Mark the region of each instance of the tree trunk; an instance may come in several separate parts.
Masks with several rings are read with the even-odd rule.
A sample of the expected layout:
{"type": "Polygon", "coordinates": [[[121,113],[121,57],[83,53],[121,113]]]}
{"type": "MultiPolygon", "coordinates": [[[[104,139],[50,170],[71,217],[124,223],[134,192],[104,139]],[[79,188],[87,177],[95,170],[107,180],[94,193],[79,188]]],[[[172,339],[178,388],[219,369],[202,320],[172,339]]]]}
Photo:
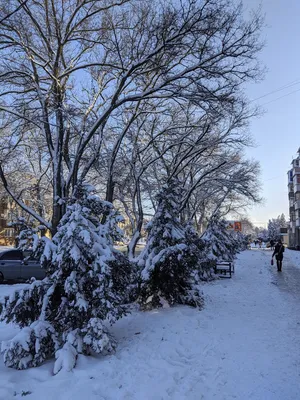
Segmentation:
{"type": "Polygon", "coordinates": [[[139,183],[139,180],[136,180],[136,191],[137,197],[138,215],[136,227],[131,240],[128,246],[128,255],[130,260],[134,259],[135,255],[135,249],[138,242],[141,236],[141,232],[143,224],[143,211],[141,195],[139,183]]]}
{"type": "Polygon", "coordinates": [[[57,232],[57,228],[64,214],[65,214],[66,206],[64,203],[65,193],[64,194],[65,191],[63,187],[61,177],[62,173],[61,168],[61,163],[58,163],[59,168],[56,170],[55,166],[54,169],[54,177],[53,200],[53,208],[52,223],[52,227],[51,231],[52,237],[57,232]]]}
{"type": "Polygon", "coordinates": [[[135,257],[135,252],[136,246],[141,236],[141,227],[137,227],[128,245],[128,259],[132,261],[135,257]]]}
{"type": "Polygon", "coordinates": [[[115,183],[113,181],[113,176],[111,173],[108,178],[106,190],[106,201],[113,203],[114,193],[115,183]]]}

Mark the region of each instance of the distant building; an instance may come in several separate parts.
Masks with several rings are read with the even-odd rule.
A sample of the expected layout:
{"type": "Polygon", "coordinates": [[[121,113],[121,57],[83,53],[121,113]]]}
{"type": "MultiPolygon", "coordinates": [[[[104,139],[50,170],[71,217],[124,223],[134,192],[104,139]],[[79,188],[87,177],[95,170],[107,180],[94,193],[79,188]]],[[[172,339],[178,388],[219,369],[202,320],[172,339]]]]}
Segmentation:
{"type": "MultiPolygon", "coordinates": [[[[15,192],[19,192],[17,198],[28,207],[32,209],[46,220],[51,218],[52,206],[52,193],[50,189],[46,191],[42,184],[35,176],[28,174],[23,174],[21,177],[27,187],[21,187],[15,192]]],[[[19,217],[24,217],[28,221],[33,218],[19,206],[16,203],[5,191],[4,189],[0,187],[0,245],[14,245],[16,242],[16,230],[11,226],[12,222],[16,222],[19,217]]],[[[50,234],[50,232],[46,232],[46,236],[50,234]]],[[[36,223],[38,225],[37,220],[36,223]]]]}
{"type": "Polygon", "coordinates": [[[289,233],[289,229],[287,226],[286,228],[282,227],[281,229],[280,227],[280,235],[282,242],[288,246],[289,248],[290,244],[289,238],[290,240],[289,233]]]}
{"type": "Polygon", "coordinates": [[[288,188],[289,210],[290,220],[289,233],[289,245],[292,247],[300,248],[300,147],[298,153],[298,157],[292,161],[292,169],[288,171],[288,188]]]}
{"type": "MultiPolygon", "coordinates": [[[[27,216],[27,218],[31,217],[23,211],[9,196],[2,196],[0,199],[0,246],[15,245],[16,235],[15,229],[11,225],[12,222],[16,220],[16,218],[23,216],[27,216]]],[[[21,199],[27,206],[30,206],[31,201],[28,199],[21,199]]]]}
{"type": "Polygon", "coordinates": [[[14,244],[15,240],[15,234],[14,229],[10,227],[10,222],[12,222],[13,211],[14,207],[13,202],[11,201],[6,197],[0,199],[0,245],[10,245],[14,244]]]}
{"type": "Polygon", "coordinates": [[[226,221],[227,223],[227,229],[233,231],[237,231],[245,233],[243,231],[243,227],[241,221],[234,221],[230,220],[232,221],[226,221]]]}

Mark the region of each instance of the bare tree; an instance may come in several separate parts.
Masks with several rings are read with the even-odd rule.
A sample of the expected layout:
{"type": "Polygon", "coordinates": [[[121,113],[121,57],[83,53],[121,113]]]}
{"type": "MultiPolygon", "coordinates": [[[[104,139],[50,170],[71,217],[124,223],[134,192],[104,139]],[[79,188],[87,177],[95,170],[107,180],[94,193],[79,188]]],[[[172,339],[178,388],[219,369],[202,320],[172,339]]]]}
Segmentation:
{"type": "MultiPolygon", "coordinates": [[[[28,133],[36,128],[46,144],[51,166],[53,203],[51,221],[47,220],[17,198],[6,175],[6,164],[0,163],[0,177],[7,192],[29,213],[55,233],[59,222],[65,211],[65,201],[77,183],[87,177],[91,168],[102,152],[104,141],[109,141],[111,132],[128,110],[133,109],[138,114],[148,101],[156,102],[166,101],[184,106],[187,102],[194,104],[200,114],[213,110],[215,114],[228,112],[243,99],[241,85],[248,80],[256,80],[261,73],[256,58],[261,46],[258,35],[263,22],[259,14],[255,14],[247,21],[243,20],[241,6],[233,6],[229,0],[189,0],[185,2],[168,2],[164,4],[157,0],[151,2],[131,0],[71,0],[56,2],[45,0],[28,1],[12,0],[10,6],[18,11],[0,24],[0,106],[4,119],[14,132],[14,142],[26,141],[28,133]]],[[[111,156],[112,161],[118,152],[128,131],[124,123],[115,132],[111,156]]],[[[111,201],[113,168],[108,168],[107,198],[111,201]]],[[[1,0],[0,5],[4,5],[7,1],[1,0]]]]}
{"type": "Polygon", "coordinates": [[[15,8],[11,8],[11,3],[10,5],[7,1],[2,7],[0,11],[1,15],[0,24],[6,21],[12,16],[20,10],[28,1],[29,0],[23,0],[20,4],[15,6],[15,8]]]}
{"type": "MultiPolygon", "coordinates": [[[[157,114],[142,114],[137,116],[131,124],[118,157],[114,159],[114,173],[112,177],[114,184],[114,199],[121,202],[130,222],[133,234],[129,249],[132,257],[135,246],[140,237],[146,207],[152,206],[152,212],[156,206],[154,198],[160,187],[174,177],[178,178],[186,189],[186,196],[182,199],[181,214],[183,221],[196,221],[220,211],[226,214],[240,208],[244,208],[251,203],[259,201],[258,190],[258,180],[259,172],[257,163],[246,161],[242,155],[243,148],[252,143],[245,129],[249,116],[248,112],[230,114],[226,124],[226,115],[215,117],[213,120],[209,113],[197,117],[195,107],[179,108],[174,108],[162,110],[157,114]]],[[[99,178],[107,176],[107,171],[111,166],[110,148],[107,148],[107,162],[102,158],[97,168],[99,178]]]]}

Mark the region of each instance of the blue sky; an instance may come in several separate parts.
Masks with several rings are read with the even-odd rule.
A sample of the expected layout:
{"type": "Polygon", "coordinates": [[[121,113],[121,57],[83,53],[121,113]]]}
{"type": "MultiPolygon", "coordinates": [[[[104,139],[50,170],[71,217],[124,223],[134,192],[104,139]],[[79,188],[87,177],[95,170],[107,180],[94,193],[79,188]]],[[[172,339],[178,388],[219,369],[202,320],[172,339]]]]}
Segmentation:
{"type": "Polygon", "coordinates": [[[257,146],[246,151],[248,156],[260,161],[262,170],[261,180],[263,189],[262,195],[265,199],[264,204],[249,210],[249,218],[258,225],[265,225],[269,219],[283,213],[288,217],[287,180],[287,173],[292,159],[300,146],[300,48],[299,42],[300,38],[300,0],[244,0],[244,5],[251,8],[256,8],[260,3],[266,16],[266,27],[263,32],[266,45],[260,56],[261,61],[266,65],[267,71],[264,81],[258,84],[247,86],[247,94],[250,99],[255,99],[298,80],[299,83],[265,97],[257,101],[257,104],[263,105],[265,112],[260,118],[252,120],[250,128],[257,146]],[[299,91],[291,94],[288,93],[299,90],[299,91]],[[288,95],[279,99],[283,95],[288,95]]]}

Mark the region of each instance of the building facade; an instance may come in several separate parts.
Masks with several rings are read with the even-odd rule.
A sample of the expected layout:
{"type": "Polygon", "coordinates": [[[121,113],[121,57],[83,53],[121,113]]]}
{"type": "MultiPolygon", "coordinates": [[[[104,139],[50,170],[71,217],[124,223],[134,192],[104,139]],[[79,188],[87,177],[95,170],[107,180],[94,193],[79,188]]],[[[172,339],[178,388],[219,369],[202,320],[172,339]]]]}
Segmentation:
{"type": "Polygon", "coordinates": [[[1,198],[0,201],[0,246],[3,245],[13,245],[15,241],[15,234],[14,229],[9,225],[12,221],[13,212],[14,206],[12,201],[11,201],[7,198],[1,198]]]}
{"type": "Polygon", "coordinates": [[[298,151],[298,157],[292,161],[292,169],[288,171],[288,189],[289,211],[290,220],[289,233],[289,247],[300,248],[300,148],[298,151]]]}

